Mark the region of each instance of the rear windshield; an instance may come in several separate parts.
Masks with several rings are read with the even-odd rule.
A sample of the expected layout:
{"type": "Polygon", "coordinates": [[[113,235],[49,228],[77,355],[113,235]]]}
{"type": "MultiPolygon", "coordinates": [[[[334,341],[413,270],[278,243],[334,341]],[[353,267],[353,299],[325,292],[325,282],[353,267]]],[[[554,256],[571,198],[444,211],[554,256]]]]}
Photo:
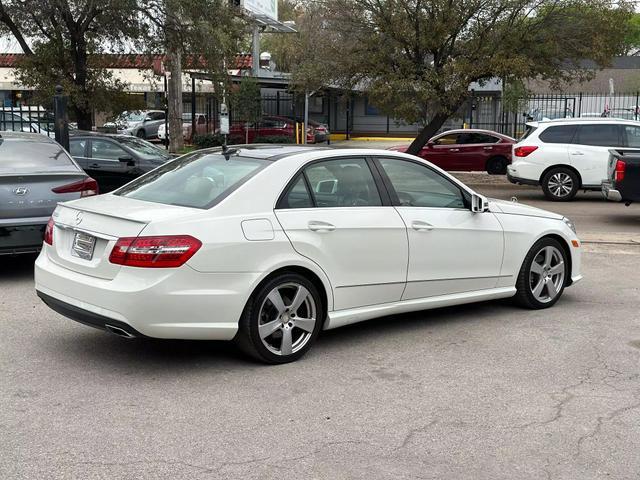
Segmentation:
{"type": "Polygon", "coordinates": [[[79,170],[71,158],[57,143],[26,140],[4,139],[0,138],[0,173],[24,174],[35,173],[44,173],[64,171],[75,171],[79,170]]]}
{"type": "Polygon", "coordinates": [[[251,158],[230,156],[228,161],[223,155],[217,153],[195,152],[173,160],[117,190],[114,194],[122,196],[151,202],[206,209],[211,207],[227,196],[259,171],[269,165],[270,161],[251,158]]]}

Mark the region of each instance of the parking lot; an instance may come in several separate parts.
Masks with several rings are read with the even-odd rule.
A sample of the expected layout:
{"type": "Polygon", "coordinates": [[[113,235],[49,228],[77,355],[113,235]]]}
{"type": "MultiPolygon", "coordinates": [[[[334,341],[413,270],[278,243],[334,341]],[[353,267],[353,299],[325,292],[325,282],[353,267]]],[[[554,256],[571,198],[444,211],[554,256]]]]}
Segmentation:
{"type": "Polygon", "coordinates": [[[288,479],[416,478],[451,479],[632,479],[640,473],[640,314],[638,308],[640,257],[640,206],[605,203],[597,193],[580,194],[575,202],[555,205],[545,201],[539,189],[514,186],[485,175],[463,174],[462,178],[487,196],[518,200],[572,217],[584,242],[584,281],[568,289],[559,303],[550,310],[526,311],[500,301],[383,318],[323,333],[314,349],[299,362],[271,368],[245,359],[231,344],[211,342],[126,340],[77,324],[54,313],[37,298],[33,288],[32,257],[0,258],[0,478],[107,479],[283,478],[288,479]]]}

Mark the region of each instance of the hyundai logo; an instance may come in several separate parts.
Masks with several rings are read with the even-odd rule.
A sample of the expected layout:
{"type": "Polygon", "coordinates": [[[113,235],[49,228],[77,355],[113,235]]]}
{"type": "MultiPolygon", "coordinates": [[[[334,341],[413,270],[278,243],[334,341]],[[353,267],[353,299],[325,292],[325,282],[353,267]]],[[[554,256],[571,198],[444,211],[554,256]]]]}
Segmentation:
{"type": "Polygon", "coordinates": [[[26,187],[18,187],[14,189],[13,192],[15,195],[22,196],[26,195],[29,191],[30,190],[26,187]]]}

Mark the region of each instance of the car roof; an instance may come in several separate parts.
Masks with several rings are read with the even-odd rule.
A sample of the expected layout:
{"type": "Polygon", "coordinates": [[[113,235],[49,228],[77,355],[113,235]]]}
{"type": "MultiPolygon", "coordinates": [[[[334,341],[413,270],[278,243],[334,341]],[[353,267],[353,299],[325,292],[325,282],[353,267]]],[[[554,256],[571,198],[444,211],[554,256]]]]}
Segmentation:
{"type": "Polygon", "coordinates": [[[481,133],[499,137],[502,138],[512,138],[507,135],[497,132],[491,130],[483,129],[479,129],[470,128],[466,129],[454,129],[448,130],[436,135],[438,137],[446,134],[459,133],[481,133]]]}
{"type": "MultiPolygon", "coordinates": [[[[227,152],[234,156],[254,158],[274,161],[283,158],[296,154],[310,151],[329,150],[336,150],[329,147],[324,147],[304,145],[288,145],[266,144],[242,144],[238,145],[229,145],[227,152]]],[[[222,147],[212,147],[207,149],[196,150],[192,153],[222,153],[222,147]]]]}
{"type": "Polygon", "coordinates": [[[131,139],[136,139],[137,137],[125,134],[115,134],[99,132],[89,131],[75,130],[69,132],[70,138],[87,137],[107,138],[111,138],[115,140],[124,139],[122,138],[131,139]]]}
{"type": "Polygon", "coordinates": [[[0,131],[0,139],[7,140],[11,140],[28,141],[42,143],[56,143],[55,140],[45,135],[38,133],[19,132],[9,131],[0,131]]]}
{"type": "Polygon", "coordinates": [[[558,119],[544,120],[533,122],[527,122],[527,125],[533,125],[531,126],[541,125],[564,124],[578,124],[587,122],[590,123],[623,123],[627,124],[640,125],[640,122],[633,120],[610,117],[587,117],[585,118],[579,117],[575,118],[566,118],[558,119]]]}

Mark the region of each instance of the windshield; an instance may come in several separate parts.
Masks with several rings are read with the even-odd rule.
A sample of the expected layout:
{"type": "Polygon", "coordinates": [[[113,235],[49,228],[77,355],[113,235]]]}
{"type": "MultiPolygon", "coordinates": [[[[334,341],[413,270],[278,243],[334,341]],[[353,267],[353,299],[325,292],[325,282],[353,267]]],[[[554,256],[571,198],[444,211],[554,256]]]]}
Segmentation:
{"type": "Polygon", "coordinates": [[[131,122],[139,122],[143,121],[146,115],[144,112],[139,111],[135,111],[133,112],[123,112],[118,118],[118,120],[128,121],[131,122]]]}
{"type": "Polygon", "coordinates": [[[130,148],[138,153],[141,158],[150,160],[157,159],[168,159],[172,156],[165,150],[156,146],[149,142],[135,137],[129,138],[125,137],[117,139],[120,143],[130,148]]]}
{"type": "Polygon", "coordinates": [[[151,202],[206,209],[213,206],[231,193],[259,171],[269,165],[270,161],[260,159],[241,157],[230,157],[228,161],[224,156],[218,153],[202,152],[194,152],[169,162],[114,192],[117,195],[151,202]]]}

